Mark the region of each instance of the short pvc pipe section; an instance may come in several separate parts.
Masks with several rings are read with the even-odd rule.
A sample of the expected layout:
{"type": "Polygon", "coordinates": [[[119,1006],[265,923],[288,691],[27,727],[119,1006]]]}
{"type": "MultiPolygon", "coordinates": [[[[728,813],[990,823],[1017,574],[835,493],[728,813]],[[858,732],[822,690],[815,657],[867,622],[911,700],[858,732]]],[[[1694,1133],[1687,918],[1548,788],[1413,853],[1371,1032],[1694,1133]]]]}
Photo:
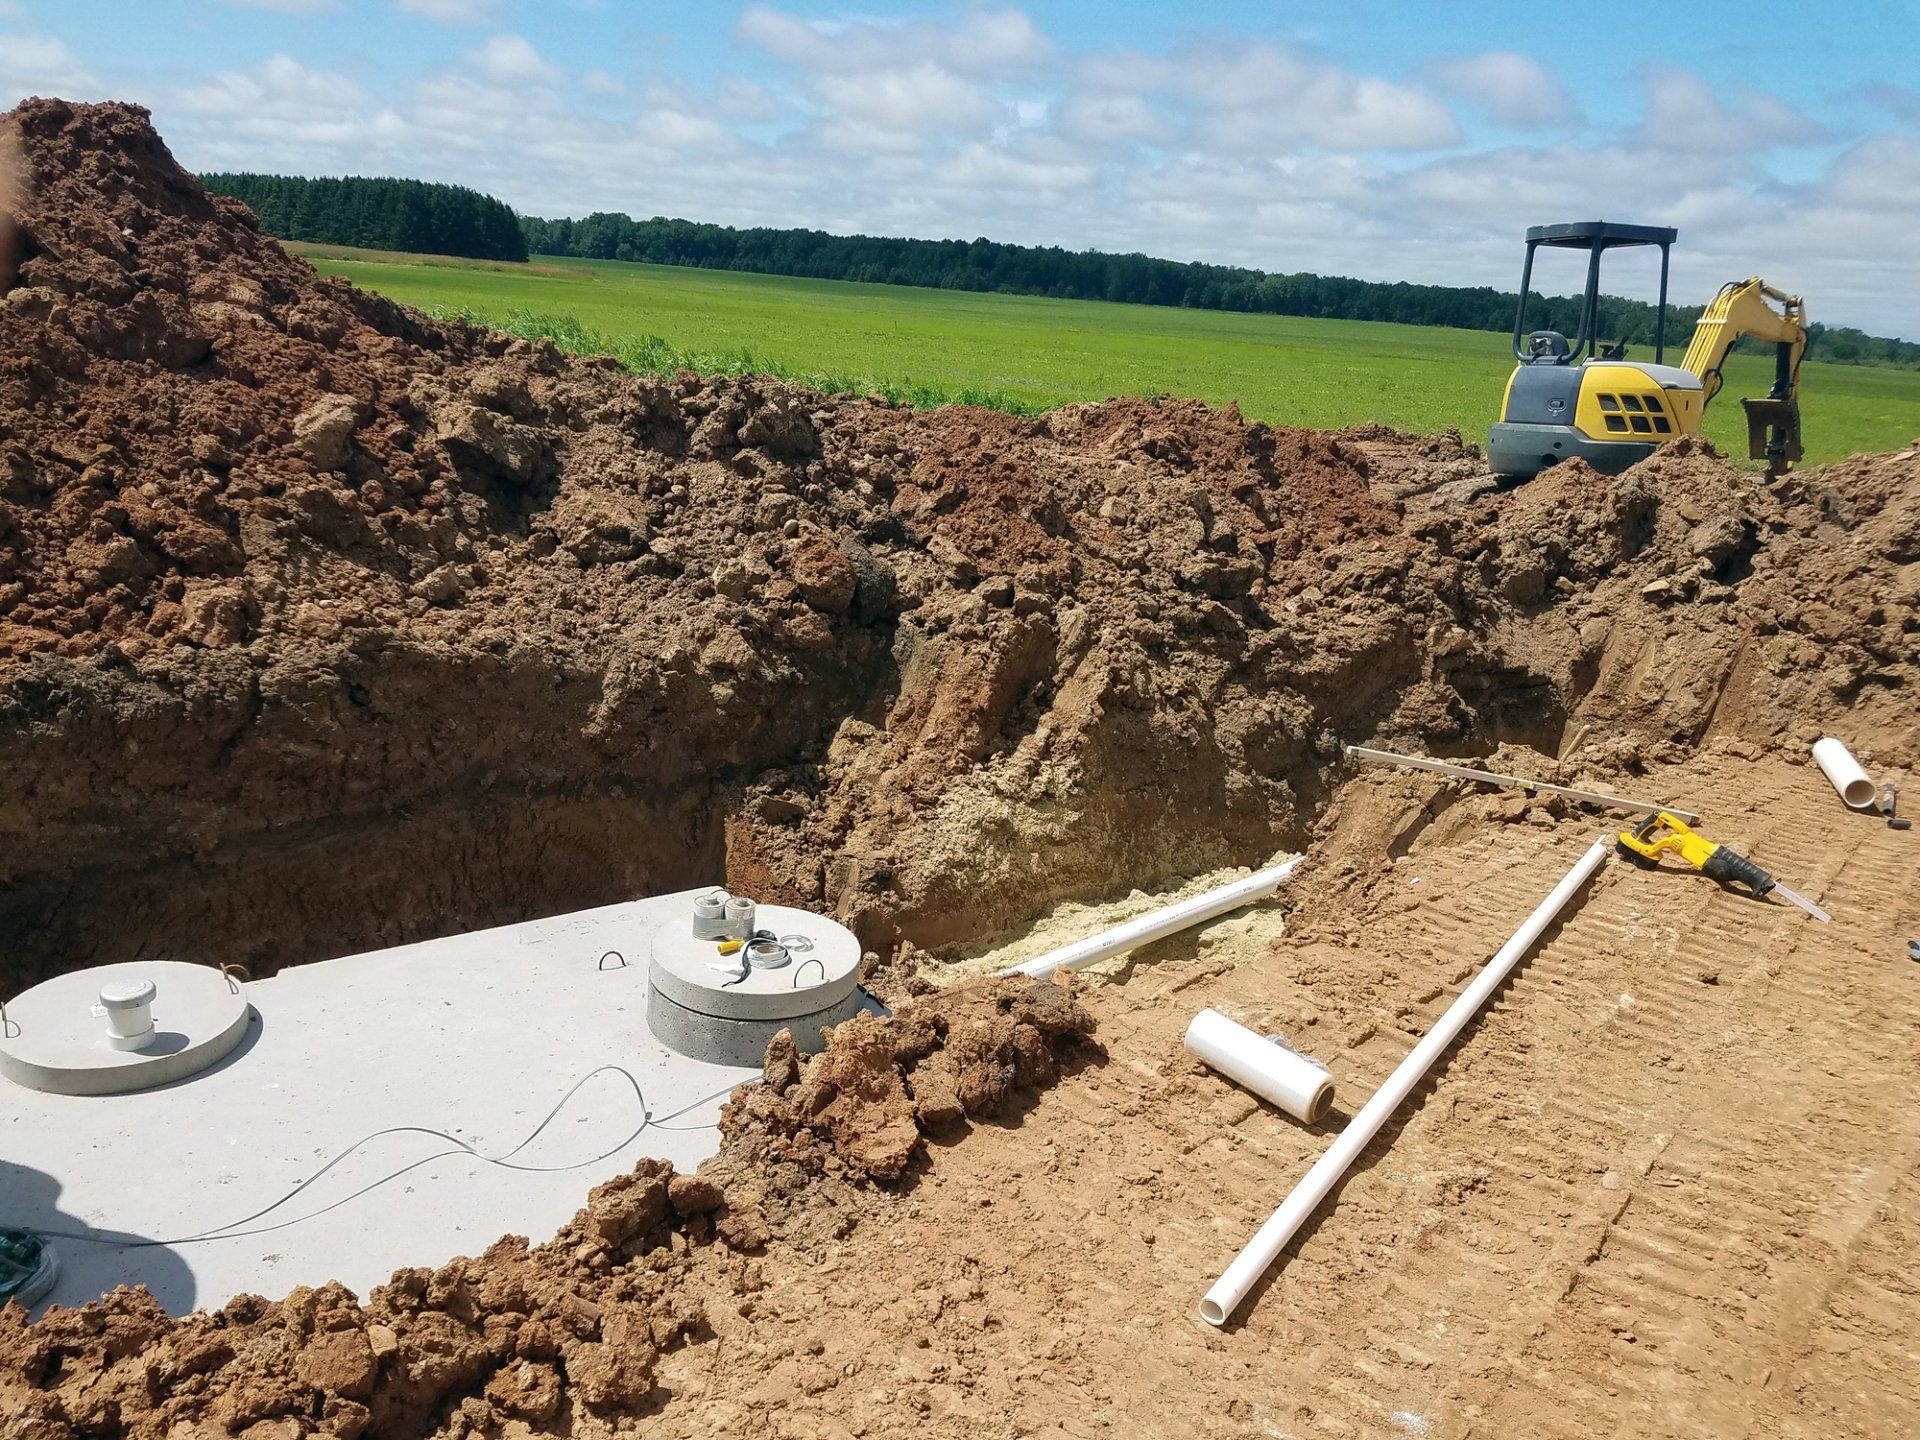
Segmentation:
{"type": "Polygon", "coordinates": [[[1272,893],[1304,861],[1304,855],[1145,914],[1127,922],[998,972],[1002,975],[1021,974],[1043,979],[1059,969],[1076,969],[1186,929],[1272,893]]]}
{"type": "Polygon", "coordinates": [[[1296,1186],[1199,1303],[1199,1317],[1210,1325],[1224,1326],[1308,1218],[1454,1039],[1489,999],[1554,918],[1607,857],[1612,841],[1603,835],[1585,853],[1399,1065],[1296,1186]]]}
{"type": "Polygon", "coordinates": [[[1868,810],[1874,805],[1877,791],[1874,783],[1841,740],[1833,737],[1823,737],[1812,746],[1813,758],[1826,778],[1846,805],[1857,810],[1868,810]]]}
{"type": "Polygon", "coordinates": [[[1333,1079],[1326,1067],[1242,1025],[1210,1007],[1197,1014],[1186,1031],[1185,1045],[1189,1052],[1215,1070],[1299,1120],[1311,1124],[1322,1118],[1333,1096],[1333,1079]]]}

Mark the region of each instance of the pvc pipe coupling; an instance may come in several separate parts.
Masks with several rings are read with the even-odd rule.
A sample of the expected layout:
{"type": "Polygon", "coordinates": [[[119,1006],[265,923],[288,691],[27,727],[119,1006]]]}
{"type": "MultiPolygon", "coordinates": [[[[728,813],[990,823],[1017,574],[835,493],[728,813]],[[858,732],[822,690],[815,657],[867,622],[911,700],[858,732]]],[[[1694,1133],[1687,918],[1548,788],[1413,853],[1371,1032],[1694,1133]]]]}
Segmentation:
{"type": "Polygon", "coordinates": [[[716,892],[696,898],[693,905],[692,932],[696,939],[717,940],[731,938],[727,929],[726,908],[729,897],[723,892],[716,892]]]}
{"type": "Polygon", "coordinates": [[[754,935],[755,903],[746,897],[732,896],[721,889],[696,898],[693,905],[692,932],[695,938],[716,941],[730,939],[749,941],[754,935]]]}
{"type": "Polygon", "coordinates": [[[1877,792],[1874,783],[1841,740],[1829,736],[1819,740],[1812,746],[1812,755],[1818,767],[1846,805],[1855,810],[1873,809],[1877,792]]]}

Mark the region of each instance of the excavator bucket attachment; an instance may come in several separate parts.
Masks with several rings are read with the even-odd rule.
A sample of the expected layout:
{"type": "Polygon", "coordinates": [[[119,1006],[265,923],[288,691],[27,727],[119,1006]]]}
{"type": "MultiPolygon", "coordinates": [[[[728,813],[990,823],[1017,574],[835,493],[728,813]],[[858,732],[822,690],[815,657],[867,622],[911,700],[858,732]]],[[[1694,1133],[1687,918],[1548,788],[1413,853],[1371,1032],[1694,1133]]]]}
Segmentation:
{"type": "Polygon", "coordinates": [[[1747,420],[1750,458],[1766,460],[1768,475],[1776,477],[1782,475],[1803,458],[1800,417],[1796,398],[1742,398],[1747,420]]]}

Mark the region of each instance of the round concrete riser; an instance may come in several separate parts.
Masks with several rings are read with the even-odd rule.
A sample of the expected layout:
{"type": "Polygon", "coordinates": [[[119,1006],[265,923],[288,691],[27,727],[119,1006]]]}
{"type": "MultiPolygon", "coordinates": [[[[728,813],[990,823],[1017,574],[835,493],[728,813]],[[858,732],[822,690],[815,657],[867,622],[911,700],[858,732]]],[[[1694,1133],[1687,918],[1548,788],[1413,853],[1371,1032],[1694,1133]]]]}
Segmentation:
{"type": "Polygon", "coordinates": [[[648,1022],[655,1037],[671,1049],[690,1058],[721,1065],[761,1067],[768,1042],[782,1029],[791,1029],[797,1049],[810,1055],[823,1048],[819,1028],[841,1023],[859,1012],[864,1002],[858,984],[861,949],[852,931],[830,919],[799,908],[765,904],[757,908],[757,924],[778,935],[805,937],[787,965],[738,973],[739,956],[722,956],[715,942],[695,935],[691,910],[684,923],[660,925],[649,939],[648,1022]]]}
{"type": "Polygon", "coordinates": [[[814,1054],[824,1048],[820,1030],[847,1021],[863,1009],[863,996],[857,988],[829,1008],[798,1017],[750,1020],[713,1016],[684,1007],[656,990],[650,991],[647,1005],[648,1025],[656,1038],[679,1054],[718,1065],[762,1066],[767,1045],[781,1029],[791,1029],[796,1048],[803,1054],[814,1054]]]}

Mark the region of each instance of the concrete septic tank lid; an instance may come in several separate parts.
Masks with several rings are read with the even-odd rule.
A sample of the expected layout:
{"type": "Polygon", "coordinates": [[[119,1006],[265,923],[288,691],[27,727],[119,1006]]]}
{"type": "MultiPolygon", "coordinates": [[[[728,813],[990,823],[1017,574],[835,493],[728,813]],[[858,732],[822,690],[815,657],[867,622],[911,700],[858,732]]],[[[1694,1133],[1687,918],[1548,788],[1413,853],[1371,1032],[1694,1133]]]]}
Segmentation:
{"type": "Polygon", "coordinates": [[[858,940],[847,928],[823,916],[783,905],[759,905],[754,926],[782,937],[799,934],[811,943],[811,949],[795,949],[787,963],[776,968],[752,968],[744,980],[728,985],[739,973],[743,954],[721,955],[717,941],[697,938],[692,934],[692,909],[655,929],[651,941],[649,982],[656,991],[684,1008],[717,1018],[750,1021],[797,1019],[836,1007],[856,990],[861,953],[858,940]]]}
{"type": "Polygon", "coordinates": [[[0,1074],[19,1084],[49,1093],[71,1095],[108,1095],[146,1089],[182,1079],[210,1067],[235,1049],[247,1031],[250,1009],[242,988],[213,966],[160,960],[127,962],[84,970],[47,980],[8,1002],[0,1032],[0,1074]],[[108,1043],[108,1026],[95,1007],[138,1005],[150,997],[153,1005],[153,1038],[138,1050],[115,1049],[108,1043]]]}

